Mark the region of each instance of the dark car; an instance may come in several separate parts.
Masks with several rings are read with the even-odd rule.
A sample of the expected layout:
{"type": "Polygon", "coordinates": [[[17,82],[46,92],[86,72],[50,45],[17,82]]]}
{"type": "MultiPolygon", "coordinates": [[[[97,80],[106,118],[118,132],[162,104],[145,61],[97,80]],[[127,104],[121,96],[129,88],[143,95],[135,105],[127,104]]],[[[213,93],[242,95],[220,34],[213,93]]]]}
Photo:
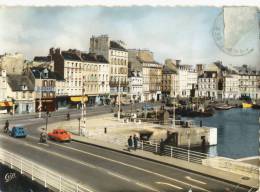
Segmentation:
{"type": "Polygon", "coordinates": [[[14,127],[10,130],[12,131],[9,131],[9,135],[13,137],[24,137],[24,139],[27,135],[25,128],[21,127],[14,127]]]}

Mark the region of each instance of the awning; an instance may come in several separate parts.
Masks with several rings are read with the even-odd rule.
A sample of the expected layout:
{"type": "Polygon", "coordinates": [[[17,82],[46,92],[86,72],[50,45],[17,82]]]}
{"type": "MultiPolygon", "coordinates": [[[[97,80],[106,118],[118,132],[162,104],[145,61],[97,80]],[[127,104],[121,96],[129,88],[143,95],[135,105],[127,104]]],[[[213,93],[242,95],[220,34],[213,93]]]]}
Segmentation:
{"type": "Polygon", "coordinates": [[[13,102],[3,101],[5,102],[0,102],[0,107],[12,107],[13,106],[13,102]]]}
{"type": "MultiPolygon", "coordinates": [[[[77,96],[75,97],[70,97],[70,100],[73,102],[81,102],[82,100],[82,96],[77,96]]],[[[88,97],[86,96],[84,96],[83,99],[84,102],[88,101],[88,97]]]]}

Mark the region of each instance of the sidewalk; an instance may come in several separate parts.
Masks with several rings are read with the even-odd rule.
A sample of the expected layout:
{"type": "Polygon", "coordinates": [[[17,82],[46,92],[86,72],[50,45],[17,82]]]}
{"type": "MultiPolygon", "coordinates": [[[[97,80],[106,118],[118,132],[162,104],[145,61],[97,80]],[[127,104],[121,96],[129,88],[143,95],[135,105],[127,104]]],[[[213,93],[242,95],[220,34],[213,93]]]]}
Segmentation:
{"type": "Polygon", "coordinates": [[[149,160],[181,168],[192,172],[199,173],[203,175],[208,176],[233,183],[238,183],[241,185],[249,187],[249,188],[257,186],[259,181],[256,179],[249,178],[248,180],[242,179],[243,176],[213,168],[193,163],[189,163],[186,161],[169,157],[164,156],[160,156],[150,152],[143,151],[139,149],[135,151],[132,150],[131,152],[127,151],[127,146],[123,147],[116,144],[101,141],[81,136],[73,135],[72,134],[72,138],[74,141],[88,144],[111,150],[130,155],[149,160]]]}

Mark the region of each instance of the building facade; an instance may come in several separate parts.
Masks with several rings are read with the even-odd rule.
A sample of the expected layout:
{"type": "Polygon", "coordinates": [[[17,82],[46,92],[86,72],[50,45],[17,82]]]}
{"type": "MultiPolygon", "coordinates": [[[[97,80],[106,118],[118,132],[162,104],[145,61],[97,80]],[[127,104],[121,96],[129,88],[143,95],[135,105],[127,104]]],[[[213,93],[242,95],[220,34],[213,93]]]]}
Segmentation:
{"type": "Polygon", "coordinates": [[[120,86],[120,91],[123,95],[127,94],[128,90],[128,52],[124,43],[125,42],[110,40],[110,38],[106,35],[96,36],[92,36],[90,40],[90,46],[89,51],[90,53],[94,53],[98,55],[103,55],[105,58],[109,63],[110,69],[109,73],[110,79],[110,96],[115,97],[117,96],[120,86]]]}
{"type": "Polygon", "coordinates": [[[237,74],[228,74],[223,77],[223,99],[239,99],[239,98],[241,95],[239,88],[239,82],[240,76],[237,74]]]}
{"type": "Polygon", "coordinates": [[[218,86],[218,82],[217,73],[215,72],[209,71],[211,72],[205,72],[200,76],[198,78],[198,97],[202,98],[217,99],[218,97],[218,91],[219,93],[218,86]]]}
{"type": "Polygon", "coordinates": [[[195,69],[190,65],[177,65],[178,74],[179,80],[179,91],[178,96],[181,97],[187,98],[190,97],[195,97],[195,90],[197,89],[198,79],[198,75],[195,69]]]}
{"type": "Polygon", "coordinates": [[[131,71],[133,72],[129,72],[129,93],[132,101],[142,102],[144,101],[143,92],[143,78],[141,72],[137,71],[131,71]]]}
{"type": "Polygon", "coordinates": [[[162,73],[162,95],[163,95],[165,99],[169,97],[171,98],[175,98],[178,96],[179,92],[179,79],[177,71],[177,69],[176,65],[172,63],[168,63],[166,62],[163,68],[162,73]]]}

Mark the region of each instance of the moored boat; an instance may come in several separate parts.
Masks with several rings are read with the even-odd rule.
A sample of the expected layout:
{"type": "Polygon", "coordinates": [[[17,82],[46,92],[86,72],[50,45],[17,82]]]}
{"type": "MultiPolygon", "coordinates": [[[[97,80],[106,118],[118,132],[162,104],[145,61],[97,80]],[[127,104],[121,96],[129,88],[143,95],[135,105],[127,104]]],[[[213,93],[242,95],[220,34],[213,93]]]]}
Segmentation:
{"type": "Polygon", "coordinates": [[[248,103],[244,102],[242,104],[242,108],[252,108],[253,104],[252,103],[248,103]]]}
{"type": "Polygon", "coordinates": [[[228,110],[232,108],[233,108],[233,106],[227,105],[219,105],[214,107],[216,108],[214,109],[219,110],[228,110]]]}

